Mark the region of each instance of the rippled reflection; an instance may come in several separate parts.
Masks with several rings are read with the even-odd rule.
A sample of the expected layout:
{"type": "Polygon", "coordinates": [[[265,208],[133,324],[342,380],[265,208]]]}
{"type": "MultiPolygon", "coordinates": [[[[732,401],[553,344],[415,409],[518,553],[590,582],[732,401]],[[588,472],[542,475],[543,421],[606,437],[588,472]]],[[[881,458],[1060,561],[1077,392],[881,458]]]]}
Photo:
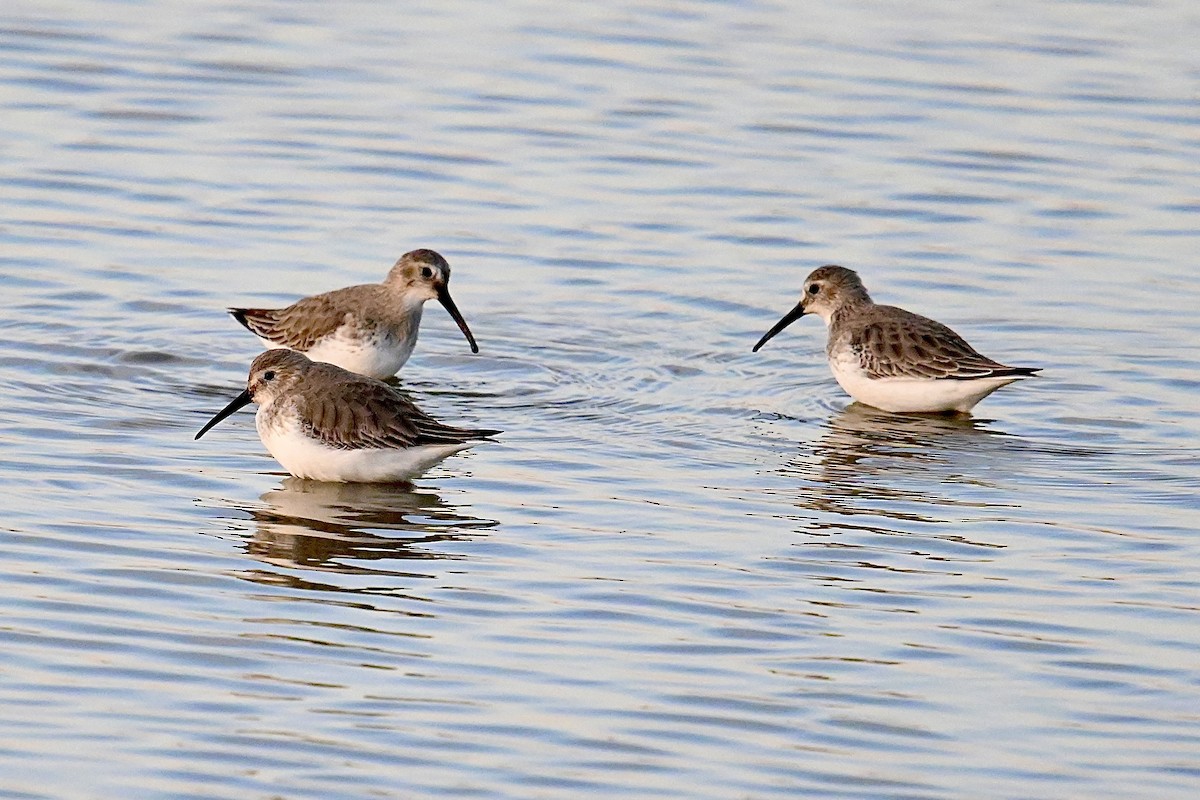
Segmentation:
{"type": "Polygon", "coordinates": [[[7,3],[0,15],[0,150],[3,154],[0,477],[4,480],[0,795],[19,797],[520,797],[789,798],[1192,797],[1195,791],[1200,466],[1195,258],[1200,127],[1185,3],[956,3],[515,3],[486,15],[475,4],[195,3],[186,14],[148,13],[149,3],[7,3]],[[467,355],[449,317],[433,314],[402,383],[421,407],[452,424],[506,429],[500,444],[459,456],[414,488],[278,483],[248,413],[211,448],[190,445],[196,429],[244,376],[257,345],[221,311],[233,301],[269,305],[379,277],[396,254],[423,245],[444,251],[456,267],[454,291],[483,351],[467,355]],[[888,416],[846,402],[820,360],[824,336],[815,322],[769,353],[749,350],[810,269],[831,260],[868,272],[881,298],[951,322],[993,353],[1047,366],[1046,377],[983,406],[1005,422],[888,416]]]}
{"type": "Polygon", "coordinates": [[[986,461],[993,455],[1002,455],[1012,438],[988,428],[989,422],[969,417],[889,414],[855,402],[826,422],[821,436],[779,470],[804,482],[795,502],[805,509],[847,516],[864,515],[908,522],[951,522],[948,511],[1004,507],[988,498],[997,487],[987,477],[986,461]]]}
{"type": "Polygon", "coordinates": [[[439,542],[467,540],[496,525],[494,521],[468,516],[433,492],[409,485],[337,484],[286,478],[280,488],[261,495],[265,506],[248,509],[255,523],[253,538],[246,543],[246,551],[257,559],[275,565],[348,574],[411,576],[415,573],[389,569],[379,563],[393,560],[422,561],[463,558],[460,554],[441,552],[430,546],[439,542]]]}

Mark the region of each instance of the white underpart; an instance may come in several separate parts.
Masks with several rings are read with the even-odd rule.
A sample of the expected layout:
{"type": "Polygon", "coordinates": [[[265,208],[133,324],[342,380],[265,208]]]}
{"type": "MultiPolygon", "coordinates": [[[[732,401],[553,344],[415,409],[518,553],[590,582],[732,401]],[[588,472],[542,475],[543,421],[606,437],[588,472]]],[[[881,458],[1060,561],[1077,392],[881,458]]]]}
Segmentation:
{"type": "MultiPolygon", "coordinates": [[[[410,357],[416,345],[423,305],[409,306],[408,313],[410,318],[406,336],[402,339],[391,338],[381,334],[371,338],[362,338],[354,334],[348,325],[340,326],[334,334],[320,339],[309,350],[303,351],[311,360],[334,364],[355,373],[383,380],[396,374],[410,357]]],[[[268,349],[280,348],[284,346],[264,339],[260,339],[268,349]]]]}
{"type": "Polygon", "coordinates": [[[269,452],[288,472],[298,478],[334,482],[397,482],[416,476],[454,453],[470,447],[471,443],[443,445],[429,445],[407,448],[345,450],[327,446],[307,436],[294,419],[276,419],[274,424],[263,425],[263,407],[256,415],[256,425],[261,439],[269,452]]]}
{"type": "Polygon", "coordinates": [[[1024,376],[1009,376],[963,380],[901,377],[875,378],[868,377],[861,367],[857,356],[848,349],[829,360],[834,377],[846,392],[857,401],[890,412],[924,413],[954,411],[967,412],[985,397],[998,389],[1024,376]]]}

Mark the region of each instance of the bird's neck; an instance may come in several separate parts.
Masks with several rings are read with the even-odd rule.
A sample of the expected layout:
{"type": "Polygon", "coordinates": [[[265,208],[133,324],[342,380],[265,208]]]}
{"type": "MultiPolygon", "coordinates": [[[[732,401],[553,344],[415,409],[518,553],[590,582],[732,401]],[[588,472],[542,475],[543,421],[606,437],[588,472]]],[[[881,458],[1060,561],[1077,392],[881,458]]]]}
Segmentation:
{"type": "Polygon", "coordinates": [[[419,320],[424,304],[429,298],[414,290],[411,286],[400,284],[384,284],[388,288],[392,303],[400,308],[408,315],[414,315],[419,320]]]}
{"type": "Polygon", "coordinates": [[[860,312],[874,303],[864,289],[861,293],[857,293],[847,298],[831,313],[824,320],[827,326],[831,326],[841,320],[847,318],[860,312]]]}

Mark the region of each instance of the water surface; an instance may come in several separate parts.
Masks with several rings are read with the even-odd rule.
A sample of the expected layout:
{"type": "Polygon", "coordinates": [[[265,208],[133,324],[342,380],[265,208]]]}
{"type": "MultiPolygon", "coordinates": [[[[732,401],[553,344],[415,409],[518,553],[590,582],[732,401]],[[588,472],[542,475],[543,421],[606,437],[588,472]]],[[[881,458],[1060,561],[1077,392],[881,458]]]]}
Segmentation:
{"type": "Polygon", "coordinates": [[[1200,598],[1197,253],[1200,171],[1196,13],[1187,2],[841,4],[824,8],[765,3],[506,4],[487,15],[471,4],[301,4],[252,1],[240,4],[9,4],[0,15],[0,281],[9,302],[0,327],[0,478],[6,495],[0,575],[0,795],[8,797],[575,797],[1186,798],[1200,780],[1200,598]],[[434,247],[454,265],[453,293],[483,348],[476,357],[436,305],[402,381],[424,407],[448,422],[506,429],[498,442],[452,458],[410,487],[331,486],[288,479],[260,446],[247,411],[196,443],[193,433],[242,386],[256,343],[222,311],[378,279],[404,250],[434,247]],[[793,303],[806,272],[829,261],[859,269],[876,298],[938,317],[998,360],[1044,367],[1044,376],[993,394],[970,420],[901,418],[851,404],[828,375],[820,323],[803,319],[755,355],[749,348],[793,303]]]}

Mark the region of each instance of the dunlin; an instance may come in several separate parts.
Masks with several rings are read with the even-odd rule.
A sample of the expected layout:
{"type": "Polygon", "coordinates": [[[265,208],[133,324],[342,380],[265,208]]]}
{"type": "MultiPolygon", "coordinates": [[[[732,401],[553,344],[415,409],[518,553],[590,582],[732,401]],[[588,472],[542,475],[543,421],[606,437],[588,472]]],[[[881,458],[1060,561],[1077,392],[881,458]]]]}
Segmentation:
{"type": "Polygon", "coordinates": [[[394,375],[409,358],[415,346],[424,303],[435,298],[444,306],[466,337],[473,353],[480,351],[471,332],[449,293],[450,265],[439,253],[426,249],[418,249],[405,254],[394,265],[382,283],[352,286],[304,298],[282,309],[232,308],[229,313],[270,348],[285,348],[304,353],[313,360],[331,363],[360,374],[381,379],[394,375]]]}
{"type": "Polygon", "coordinates": [[[753,346],[755,352],[782,330],[805,314],[818,314],[828,327],[827,357],[834,376],[844,390],[859,402],[891,412],[967,412],[985,397],[1005,385],[1037,373],[1039,368],[1010,367],[981,355],[949,327],[930,319],[896,307],[874,304],[858,275],[850,269],[833,265],[816,268],[805,281],[800,302],[778,322],[753,346]]]}
{"type": "Polygon", "coordinates": [[[333,365],[313,361],[304,355],[287,349],[273,349],[256,356],[251,366],[246,388],[197,432],[195,439],[250,402],[257,403],[256,428],[265,447],[288,472],[299,478],[337,482],[396,482],[411,478],[456,452],[500,432],[495,430],[463,429],[444,425],[420,410],[398,390],[381,381],[362,376],[333,365]]]}

